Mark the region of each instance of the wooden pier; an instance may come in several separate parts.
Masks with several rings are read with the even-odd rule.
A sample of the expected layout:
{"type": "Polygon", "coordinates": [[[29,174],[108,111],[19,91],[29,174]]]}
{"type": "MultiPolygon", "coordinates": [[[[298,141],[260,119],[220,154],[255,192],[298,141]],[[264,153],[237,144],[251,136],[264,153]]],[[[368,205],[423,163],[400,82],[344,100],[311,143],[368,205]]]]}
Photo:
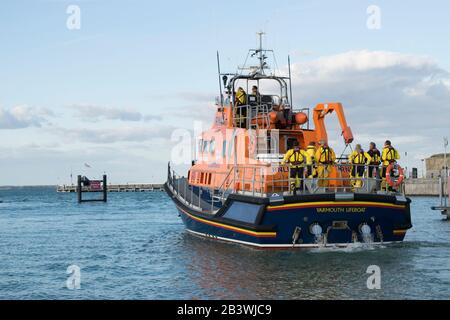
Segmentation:
{"type": "MultiPolygon", "coordinates": [[[[164,191],[164,184],[148,184],[145,183],[141,184],[107,184],[107,192],[141,192],[160,191],[164,191]]],[[[73,192],[73,193],[77,192],[77,185],[57,185],[57,192],[73,192]]],[[[91,190],[87,187],[83,187],[83,192],[96,192],[91,190]]]]}

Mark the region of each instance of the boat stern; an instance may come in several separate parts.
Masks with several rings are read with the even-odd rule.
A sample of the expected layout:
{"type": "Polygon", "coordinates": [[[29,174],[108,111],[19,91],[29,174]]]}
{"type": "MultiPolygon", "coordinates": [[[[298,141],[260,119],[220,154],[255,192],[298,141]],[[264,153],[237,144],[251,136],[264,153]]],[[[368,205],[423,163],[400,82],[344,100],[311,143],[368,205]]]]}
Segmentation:
{"type": "Polygon", "coordinates": [[[277,224],[278,240],[282,243],[290,242],[294,245],[347,245],[351,243],[387,243],[403,241],[408,229],[412,227],[410,212],[410,199],[403,196],[394,196],[367,194],[355,194],[350,197],[347,193],[345,198],[340,198],[338,193],[311,197],[306,196],[292,197],[285,198],[282,204],[268,205],[264,217],[264,224],[277,224]]]}

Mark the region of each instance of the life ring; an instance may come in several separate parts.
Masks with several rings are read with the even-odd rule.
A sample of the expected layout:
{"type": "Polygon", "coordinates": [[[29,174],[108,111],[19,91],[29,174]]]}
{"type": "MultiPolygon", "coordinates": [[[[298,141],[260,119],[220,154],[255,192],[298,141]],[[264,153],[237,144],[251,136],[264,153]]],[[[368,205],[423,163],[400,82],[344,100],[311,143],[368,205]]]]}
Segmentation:
{"type": "Polygon", "coordinates": [[[403,168],[400,167],[402,166],[396,165],[399,173],[399,176],[397,180],[394,180],[392,179],[390,174],[391,172],[394,168],[395,164],[394,163],[390,163],[386,170],[386,182],[392,187],[396,187],[400,186],[404,179],[404,173],[403,168]]]}

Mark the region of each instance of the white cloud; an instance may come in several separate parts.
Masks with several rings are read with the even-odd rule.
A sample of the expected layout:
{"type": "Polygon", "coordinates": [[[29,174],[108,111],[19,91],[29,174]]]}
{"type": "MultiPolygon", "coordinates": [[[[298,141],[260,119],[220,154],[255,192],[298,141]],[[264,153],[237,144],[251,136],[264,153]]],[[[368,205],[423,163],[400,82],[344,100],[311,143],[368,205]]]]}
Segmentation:
{"type": "Polygon", "coordinates": [[[132,121],[139,121],[160,120],[161,117],[153,115],[144,115],[137,111],[131,109],[121,108],[108,107],[86,104],[77,104],[69,107],[75,110],[77,117],[85,121],[96,121],[104,119],[109,120],[132,121]]]}
{"type": "Polygon", "coordinates": [[[334,75],[338,72],[342,72],[347,75],[350,72],[360,72],[401,67],[407,69],[412,70],[435,69],[436,65],[435,61],[429,57],[412,55],[386,51],[376,51],[362,50],[360,51],[351,51],[331,56],[322,57],[306,64],[309,68],[304,70],[316,76],[327,75],[334,75]]]}
{"type": "Polygon", "coordinates": [[[187,119],[200,121],[205,123],[207,127],[213,122],[217,107],[213,102],[209,101],[209,103],[205,102],[205,103],[200,102],[196,104],[184,105],[180,107],[174,108],[170,108],[166,109],[166,113],[163,115],[166,117],[178,118],[184,121],[187,119]]]}
{"type": "Polygon", "coordinates": [[[47,118],[53,116],[53,114],[50,110],[42,108],[37,108],[29,107],[25,105],[19,105],[8,109],[4,108],[0,108],[0,129],[17,129],[31,127],[40,127],[44,124],[48,122],[47,118]]]}
{"type": "Polygon", "coordinates": [[[139,126],[124,126],[120,127],[96,129],[84,128],[60,128],[62,127],[48,129],[53,133],[60,136],[67,141],[78,141],[85,142],[106,144],[120,142],[132,142],[149,141],[159,139],[170,139],[171,133],[173,132],[174,128],[170,126],[163,126],[158,126],[147,127],[139,126]]]}
{"type": "Polygon", "coordinates": [[[178,92],[163,93],[152,95],[153,99],[158,100],[165,100],[170,101],[168,100],[185,101],[183,102],[189,101],[197,103],[209,103],[214,100],[218,93],[214,92],[187,91],[180,91],[178,92]]]}

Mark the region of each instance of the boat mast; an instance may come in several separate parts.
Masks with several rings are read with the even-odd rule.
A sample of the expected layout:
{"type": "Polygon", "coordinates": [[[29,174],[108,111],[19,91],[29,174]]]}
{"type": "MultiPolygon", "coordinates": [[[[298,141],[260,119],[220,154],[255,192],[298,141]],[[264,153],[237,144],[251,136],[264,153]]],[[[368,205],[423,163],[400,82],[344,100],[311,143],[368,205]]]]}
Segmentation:
{"type": "MultiPolygon", "coordinates": [[[[290,98],[289,96],[290,101],[289,101],[291,108],[291,116],[292,114],[293,105],[292,94],[292,88],[291,71],[290,57],[288,54],[288,64],[289,80],[289,84],[290,98]]],[[[308,120],[308,130],[309,128],[309,118],[308,120]]]]}
{"type": "Polygon", "coordinates": [[[217,58],[218,76],[219,85],[220,99],[221,108],[223,108],[223,99],[222,88],[221,79],[220,62],[219,53],[217,50],[217,58]]]}
{"type": "Polygon", "coordinates": [[[257,32],[257,34],[259,38],[259,49],[255,50],[258,52],[259,56],[258,58],[260,62],[260,71],[262,75],[264,75],[265,59],[266,57],[264,56],[262,44],[262,38],[265,33],[261,31],[259,32],[257,32]]]}

